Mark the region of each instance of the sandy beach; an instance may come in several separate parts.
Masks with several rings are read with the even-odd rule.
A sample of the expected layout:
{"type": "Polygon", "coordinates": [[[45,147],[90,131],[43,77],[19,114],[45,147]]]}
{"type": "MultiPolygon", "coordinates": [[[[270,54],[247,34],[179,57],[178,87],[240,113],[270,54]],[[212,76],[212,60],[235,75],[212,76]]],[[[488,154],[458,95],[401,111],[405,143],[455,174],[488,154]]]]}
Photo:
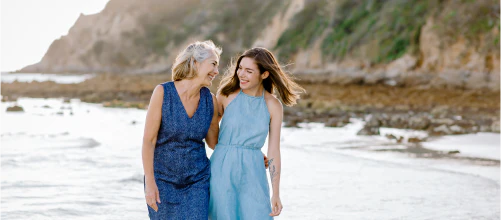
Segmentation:
{"type": "MultiPolygon", "coordinates": [[[[355,132],[365,125],[360,119],[351,119],[349,124],[340,128],[331,128],[319,123],[300,124],[300,128],[284,128],[281,140],[283,159],[283,171],[281,183],[281,195],[285,210],[278,219],[499,219],[499,159],[484,156],[499,154],[499,134],[487,133],[471,134],[464,138],[475,141],[461,145],[461,136],[448,136],[425,142],[431,149],[448,151],[453,149],[466,152],[446,157],[439,157],[413,152],[407,143],[399,144],[382,136],[357,136],[355,132]],[[466,155],[470,160],[460,159],[466,155]],[[478,144],[480,148],[474,148],[474,143],[478,144]]],[[[16,102],[24,107],[25,112],[4,112],[13,102],[2,102],[2,176],[2,218],[7,219],[147,219],[142,189],[142,167],[140,153],[145,110],[136,109],[106,108],[99,104],[88,104],[75,99],[66,104],[63,99],[43,99],[21,98],[16,102]]],[[[421,131],[397,130],[403,135],[416,135],[421,131]]],[[[438,155],[445,155],[440,151],[434,151],[438,155]]],[[[206,148],[209,156],[212,150],[206,148]]],[[[266,153],[266,145],[262,150],[266,153]]]]}

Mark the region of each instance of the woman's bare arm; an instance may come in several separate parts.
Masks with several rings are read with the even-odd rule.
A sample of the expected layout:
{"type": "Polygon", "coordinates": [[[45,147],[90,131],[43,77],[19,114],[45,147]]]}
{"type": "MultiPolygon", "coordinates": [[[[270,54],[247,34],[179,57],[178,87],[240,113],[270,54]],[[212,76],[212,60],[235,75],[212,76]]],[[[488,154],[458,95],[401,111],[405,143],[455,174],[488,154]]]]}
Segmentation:
{"type": "Polygon", "coordinates": [[[223,95],[219,94],[216,96],[218,103],[217,101],[218,111],[218,123],[221,120],[224,113],[224,104],[223,104],[227,99],[228,98],[223,95]]]}
{"type": "Polygon", "coordinates": [[[218,140],[219,128],[219,110],[218,103],[217,99],[215,95],[211,94],[212,95],[213,105],[214,111],[209,130],[206,137],[206,142],[209,147],[210,148],[214,150],[218,140]]]}
{"type": "Polygon", "coordinates": [[[159,85],[154,89],[148,108],[145,125],[143,139],[142,150],[142,154],[143,166],[145,178],[145,186],[146,184],[145,195],[147,204],[151,207],[156,211],[158,208],[156,202],[160,203],[160,199],[158,189],[155,182],[154,173],[153,161],[154,155],[154,151],[157,139],[158,131],[161,123],[162,109],[162,104],[163,100],[164,92],[163,86],[159,85]]]}
{"type": "Polygon", "coordinates": [[[272,196],[272,213],[269,214],[272,216],[277,216],[281,213],[282,205],[280,199],[280,192],[279,188],[280,184],[281,168],[280,138],[282,120],[283,116],[283,108],[281,103],[277,99],[273,97],[268,103],[270,114],[271,119],[270,124],[268,152],[268,159],[270,178],[273,193],[272,196]]]}

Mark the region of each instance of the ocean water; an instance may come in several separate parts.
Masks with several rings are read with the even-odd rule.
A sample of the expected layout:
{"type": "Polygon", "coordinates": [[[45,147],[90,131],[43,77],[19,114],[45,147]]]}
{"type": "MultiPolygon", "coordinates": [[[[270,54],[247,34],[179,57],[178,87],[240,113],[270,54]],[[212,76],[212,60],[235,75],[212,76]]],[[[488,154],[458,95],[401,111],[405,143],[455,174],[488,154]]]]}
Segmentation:
{"type": "Polygon", "coordinates": [[[6,73],[2,72],[0,76],[1,76],[1,82],[6,83],[11,83],[15,81],[22,82],[31,82],[36,81],[40,82],[47,81],[53,81],[60,84],[70,84],[79,83],[84,81],[90,78],[94,77],[94,74],[55,74],[33,73],[6,73]]]}
{"type": "MultiPolygon", "coordinates": [[[[275,219],[500,219],[500,203],[499,134],[485,133],[442,137],[422,144],[429,150],[416,149],[388,140],[384,136],[362,137],[355,134],[363,125],[363,121],[352,119],[350,124],[342,128],[327,128],[320,124],[302,124],[300,128],[283,128],[281,140],[282,163],[281,198],[284,208],[281,216],[275,219]],[[440,154],[436,151],[460,150],[459,155],[440,154]]],[[[147,211],[143,192],[141,146],[146,110],[133,109],[105,108],[98,104],[88,104],[75,99],[65,104],[62,99],[43,99],[21,98],[17,102],[26,112],[6,112],[6,108],[15,104],[11,102],[1,103],[1,195],[2,219],[147,219],[147,211]]],[[[383,128],[380,132],[411,136],[427,135],[418,131],[383,128]]],[[[211,155],[211,150],[207,148],[207,155],[211,155]]],[[[266,144],[262,150],[266,153],[266,144]]]]}

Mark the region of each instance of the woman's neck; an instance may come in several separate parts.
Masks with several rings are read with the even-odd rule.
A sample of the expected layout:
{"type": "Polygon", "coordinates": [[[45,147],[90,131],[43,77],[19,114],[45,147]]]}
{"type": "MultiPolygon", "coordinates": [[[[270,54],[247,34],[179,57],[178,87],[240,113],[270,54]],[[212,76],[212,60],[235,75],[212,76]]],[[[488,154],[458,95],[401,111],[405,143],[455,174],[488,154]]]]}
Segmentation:
{"type": "Polygon", "coordinates": [[[192,80],[186,79],[182,79],[184,80],[176,81],[175,80],[175,84],[178,91],[180,97],[186,98],[189,99],[197,97],[200,95],[200,90],[203,86],[201,84],[197,83],[192,80]]]}
{"type": "Polygon", "coordinates": [[[248,95],[251,96],[253,96],[258,97],[263,95],[264,86],[260,85],[254,88],[246,89],[242,89],[242,93],[243,92],[248,95]]]}

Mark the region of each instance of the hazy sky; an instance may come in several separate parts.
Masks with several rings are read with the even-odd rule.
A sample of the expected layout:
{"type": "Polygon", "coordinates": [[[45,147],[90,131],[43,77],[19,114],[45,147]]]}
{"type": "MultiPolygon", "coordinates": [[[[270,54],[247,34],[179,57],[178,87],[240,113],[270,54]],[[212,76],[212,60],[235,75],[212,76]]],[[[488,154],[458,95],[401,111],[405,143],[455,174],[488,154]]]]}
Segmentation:
{"type": "Polygon", "coordinates": [[[9,71],[16,70],[28,65],[39,62],[52,42],[62,36],[67,34],[69,29],[74,23],[80,14],[92,14],[100,12],[109,0],[1,0],[0,6],[1,10],[1,27],[0,25],[1,40],[0,49],[1,47],[0,71],[9,71]]]}

